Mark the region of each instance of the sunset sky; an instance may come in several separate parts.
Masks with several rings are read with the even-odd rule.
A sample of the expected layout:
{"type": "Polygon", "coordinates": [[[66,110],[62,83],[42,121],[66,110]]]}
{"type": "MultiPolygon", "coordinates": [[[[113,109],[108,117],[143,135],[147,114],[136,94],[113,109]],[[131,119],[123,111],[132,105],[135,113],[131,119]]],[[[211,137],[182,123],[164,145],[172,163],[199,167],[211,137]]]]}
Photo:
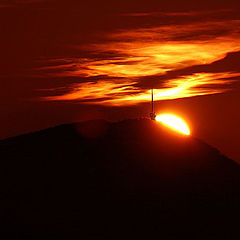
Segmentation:
{"type": "Polygon", "coordinates": [[[154,88],[156,113],[173,113],[182,117],[190,126],[193,135],[216,147],[224,154],[240,163],[240,112],[240,3],[236,1],[174,1],[92,0],[85,1],[61,0],[0,0],[0,46],[1,52],[0,79],[0,135],[1,139],[61,124],[99,118],[114,121],[130,118],[148,117],[150,110],[151,88],[154,88]]]}

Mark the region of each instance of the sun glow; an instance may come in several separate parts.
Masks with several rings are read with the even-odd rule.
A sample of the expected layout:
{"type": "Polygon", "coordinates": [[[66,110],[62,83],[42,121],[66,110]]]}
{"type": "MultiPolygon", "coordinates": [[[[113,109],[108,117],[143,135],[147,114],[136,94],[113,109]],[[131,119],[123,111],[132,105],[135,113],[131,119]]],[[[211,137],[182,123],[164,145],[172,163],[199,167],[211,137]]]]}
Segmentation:
{"type": "Polygon", "coordinates": [[[190,131],[188,126],[187,125],[183,120],[176,116],[168,114],[161,114],[156,117],[156,121],[160,122],[174,130],[179,132],[185,135],[190,135],[190,131]]]}

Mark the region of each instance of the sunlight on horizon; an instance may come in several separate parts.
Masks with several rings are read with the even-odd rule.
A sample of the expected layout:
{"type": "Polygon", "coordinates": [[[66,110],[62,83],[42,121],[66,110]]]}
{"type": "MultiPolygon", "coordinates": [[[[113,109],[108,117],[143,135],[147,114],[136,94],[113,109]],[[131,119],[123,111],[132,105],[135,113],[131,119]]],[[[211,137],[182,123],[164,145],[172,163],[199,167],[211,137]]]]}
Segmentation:
{"type": "Polygon", "coordinates": [[[157,116],[156,119],[157,122],[160,122],[172,129],[185,135],[190,135],[190,131],[188,126],[185,122],[185,121],[178,117],[174,115],[170,114],[161,114],[157,116]]]}

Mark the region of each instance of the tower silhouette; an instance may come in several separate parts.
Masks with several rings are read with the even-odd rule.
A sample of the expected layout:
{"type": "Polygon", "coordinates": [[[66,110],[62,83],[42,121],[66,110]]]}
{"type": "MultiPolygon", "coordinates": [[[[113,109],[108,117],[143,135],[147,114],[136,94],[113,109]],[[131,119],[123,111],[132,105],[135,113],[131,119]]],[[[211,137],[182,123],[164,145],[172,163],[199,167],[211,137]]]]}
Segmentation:
{"type": "Polygon", "coordinates": [[[152,110],[150,114],[150,116],[151,120],[155,120],[156,119],[156,115],[154,111],[154,94],[153,89],[152,87],[151,93],[151,97],[152,101],[151,102],[152,106],[152,110]]]}

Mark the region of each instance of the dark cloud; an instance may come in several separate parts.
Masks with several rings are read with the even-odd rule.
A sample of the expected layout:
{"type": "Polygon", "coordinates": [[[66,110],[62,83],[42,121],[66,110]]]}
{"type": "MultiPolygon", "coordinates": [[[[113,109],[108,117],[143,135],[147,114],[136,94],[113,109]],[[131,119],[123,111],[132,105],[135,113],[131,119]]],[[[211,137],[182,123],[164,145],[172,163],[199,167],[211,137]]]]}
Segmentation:
{"type": "Polygon", "coordinates": [[[2,0],[0,4],[0,8],[14,8],[19,7],[23,5],[32,5],[34,6],[36,4],[47,3],[52,1],[56,1],[54,0],[2,0]]]}
{"type": "Polygon", "coordinates": [[[231,52],[233,53],[228,53],[226,57],[220,60],[214,62],[210,64],[204,64],[190,67],[174,71],[167,73],[165,77],[173,78],[179,76],[187,75],[195,73],[207,72],[211,72],[215,73],[220,72],[240,72],[239,61],[240,63],[240,52],[231,52]]]}

